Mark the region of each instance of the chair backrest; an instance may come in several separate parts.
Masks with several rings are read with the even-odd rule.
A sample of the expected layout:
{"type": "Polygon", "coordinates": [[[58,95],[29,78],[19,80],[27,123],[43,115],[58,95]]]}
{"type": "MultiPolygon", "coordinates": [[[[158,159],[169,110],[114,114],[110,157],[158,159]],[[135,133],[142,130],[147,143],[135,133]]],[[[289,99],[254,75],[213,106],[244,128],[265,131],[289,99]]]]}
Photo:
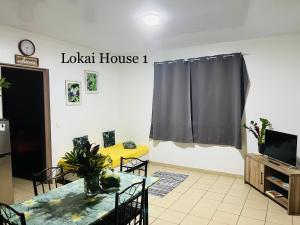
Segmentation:
{"type": "Polygon", "coordinates": [[[146,178],[147,174],[149,160],[142,160],[138,158],[127,158],[121,157],[120,171],[122,172],[136,174],[134,175],[145,176],[146,178]]]}
{"type": "Polygon", "coordinates": [[[145,179],[143,179],[143,181],[135,183],[128,187],[124,190],[121,192],[116,193],[115,204],[114,224],[123,225],[128,225],[135,224],[141,225],[143,221],[144,217],[145,190],[145,179]]]}
{"type": "Polygon", "coordinates": [[[60,167],[53,167],[47,168],[38,173],[34,173],[33,176],[33,181],[32,179],[34,191],[35,196],[39,195],[38,194],[38,186],[41,186],[44,194],[46,189],[50,190],[55,187],[53,187],[53,182],[55,186],[56,189],[58,186],[58,184],[65,184],[65,182],[63,169],[60,165],[60,167]]]}
{"type": "Polygon", "coordinates": [[[17,211],[8,205],[1,203],[0,204],[0,225],[26,225],[26,223],[24,213],[17,212],[17,211]]]}

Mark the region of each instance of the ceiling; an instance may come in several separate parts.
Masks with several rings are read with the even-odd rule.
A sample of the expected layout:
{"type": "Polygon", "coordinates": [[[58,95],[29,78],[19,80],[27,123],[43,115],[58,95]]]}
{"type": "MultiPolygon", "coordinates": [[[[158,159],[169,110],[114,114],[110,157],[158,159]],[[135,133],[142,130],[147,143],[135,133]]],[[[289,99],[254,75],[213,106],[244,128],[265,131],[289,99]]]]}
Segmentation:
{"type": "Polygon", "coordinates": [[[152,51],[163,49],[183,47],[202,44],[239,40],[295,32],[300,32],[300,0],[295,0],[0,0],[0,25],[16,28],[89,47],[120,54],[124,53],[152,51]],[[147,27],[142,24],[141,17],[146,11],[157,11],[161,17],[161,25],[156,27],[147,27]]]}

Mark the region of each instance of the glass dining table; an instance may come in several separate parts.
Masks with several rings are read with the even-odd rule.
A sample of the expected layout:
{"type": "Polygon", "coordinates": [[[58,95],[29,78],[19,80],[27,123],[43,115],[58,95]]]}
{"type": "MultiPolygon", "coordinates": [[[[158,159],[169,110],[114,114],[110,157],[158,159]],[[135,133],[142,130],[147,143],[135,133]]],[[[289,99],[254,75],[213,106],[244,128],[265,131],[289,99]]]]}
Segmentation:
{"type": "MultiPolygon", "coordinates": [[[[93,198],[87,198],[84,192],[84,183],[82,178],[43,194],[36,196],[31,199],[24,202],[12,205],[14,209],[25,214],[26,224],[29,225],[57,225],[70,224],[85,225],[92,224],[100,220],[109,214],[112,213],[115,207],[115,192],[101,192],[93,198]]],[[[119,191],[122,191],[134,183],[142,181],[143,177],[130,174],[118,173],[120,176],[120,186],[119,191]]],[[[146,189],[145,212],[144,224],[148,225],[148,188],[158,181],[158,178],[149,176],[146,179],[146,189]]]]}

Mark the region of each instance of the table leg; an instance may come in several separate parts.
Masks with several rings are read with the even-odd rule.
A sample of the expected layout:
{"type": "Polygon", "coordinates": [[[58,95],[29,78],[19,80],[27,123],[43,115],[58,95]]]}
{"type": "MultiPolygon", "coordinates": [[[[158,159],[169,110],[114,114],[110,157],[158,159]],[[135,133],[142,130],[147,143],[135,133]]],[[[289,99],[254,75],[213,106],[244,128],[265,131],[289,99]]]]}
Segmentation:
{"type": "Polygon", "coordinates": [[[148,189],[146,189],[145,192],[145,201],[144,205],[145,203],[144,210],[144,218],[143,222],[144,220],[143,224],[145,225],[149,225],[149,212],[148,197],[148,189]]]}

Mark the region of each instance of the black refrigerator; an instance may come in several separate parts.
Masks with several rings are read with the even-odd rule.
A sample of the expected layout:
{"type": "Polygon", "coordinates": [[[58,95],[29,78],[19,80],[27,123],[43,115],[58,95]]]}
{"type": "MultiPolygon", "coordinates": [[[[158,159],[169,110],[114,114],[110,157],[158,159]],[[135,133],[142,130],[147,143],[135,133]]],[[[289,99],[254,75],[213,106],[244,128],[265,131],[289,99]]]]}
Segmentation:
{"type": "Polygon", "coordinates": [[[10,136],[10,132],[9,121],[4,119],[0,119],[0,202],[8,204],[13,204],[14,202],[14,192],[12,178],[11,156],[10,136]]]}

